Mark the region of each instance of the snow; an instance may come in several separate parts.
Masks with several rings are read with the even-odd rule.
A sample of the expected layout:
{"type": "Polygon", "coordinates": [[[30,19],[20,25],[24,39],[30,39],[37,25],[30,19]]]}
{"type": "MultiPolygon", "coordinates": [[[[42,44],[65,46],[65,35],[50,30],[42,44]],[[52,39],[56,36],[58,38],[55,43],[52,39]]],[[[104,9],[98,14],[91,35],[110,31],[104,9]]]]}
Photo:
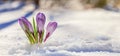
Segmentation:
{"type": "Polygon", "coordinates": [[[6,13],[1,13],[0,16],[2,18],[0,19],[0,25],[2,23],[8,22],[19,18],[18,17],[20,17],[27,13],[26,12],[32,11],[35,8],[33,7],[34,5],[32,4],[27,5],[20,9],[21,9],[16,11],[16,10],[15,11],[11,11],[8,13],[7,11],[6,13]],[[26,7],[30,9],[26,9],[26,7]],[[17,17],[17,18],[16,18],[17,17]]]}
{"type": "Polygon", "coordinates": [[[0,10],[5,9],[9,9],[17,7],[20,3],[21,2],[11,2],[13,3],[9,2],[5,2],[7,3],[0,5],[0,10]],[[8,5],[9,5],[9,6],[8,7],[8,5]]]}
{"type": "MultiPolygon", "coordinates": [[[[32,20],[32,17],[36,15],[39,12],[44,12],[47,18],[47,23],[50,21],[54,21],[58,22],[58,27],[57,29],[51,37],[45,43],[38,45],[39,44],[31,45],[30,45],[27,39],[27,38],[17,22],[4,29],[0,30],[0,56],[89,56],[120,56],[120,21],[120,13],[113,12],[107,11],[101,9],[97,9],[78,11],[65,10],[59,11],[42,11],[38,9],[30,16],[28,20],[32,20]]],[[[12,18],[17,18],[25,13],[26,13],[29,11],[27,10],[23,12],[23,9],[19,10],[16,10],[18,11],[4,13],[0,15],[1,18],[8,18],[6,19],[0,19],[0,23],[8,22],[10,20],[15,20],[12,18]],[[12,16],[10,14],[16,15],[11,17],[12,16]]],[[[32,7],[32,5],[29,6],[32,7]]],[[[28,5],[27,8],[29,7],[28,5]]]]}

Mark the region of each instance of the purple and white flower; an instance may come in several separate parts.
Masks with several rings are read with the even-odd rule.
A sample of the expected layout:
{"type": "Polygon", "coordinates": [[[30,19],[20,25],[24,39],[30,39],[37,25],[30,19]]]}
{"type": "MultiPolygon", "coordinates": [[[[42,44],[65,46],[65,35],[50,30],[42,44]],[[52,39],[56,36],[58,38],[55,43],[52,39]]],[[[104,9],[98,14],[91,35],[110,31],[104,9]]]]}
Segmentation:
{"type": "Polygon", "coordinates": [[[19,20],[18,20],[21,27],[24,31],[28,38],[31,44],[40,43],[44,42],[43,41],[43,38],[45,43],[48,38],[49,37],[50,37],[57,27],[57,23],[55,22],[49,22],[46,29],[44,29],[45,21],[46,23],[46,18],[44,14],[42,13],[38,13],[36,16],[36,24],[33,17],[33,27],[32,24],[24,17],[19,18],[19,20]],[[46,30],[46,35],[44,40],[44,33],[45,31],[43,30],[46,30]]]}

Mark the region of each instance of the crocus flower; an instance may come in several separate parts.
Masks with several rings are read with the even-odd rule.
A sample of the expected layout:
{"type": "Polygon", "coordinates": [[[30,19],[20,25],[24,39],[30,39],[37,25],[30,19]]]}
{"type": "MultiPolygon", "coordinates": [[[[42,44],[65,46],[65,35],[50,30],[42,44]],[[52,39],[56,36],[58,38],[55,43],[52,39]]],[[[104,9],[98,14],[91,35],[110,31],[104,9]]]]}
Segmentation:
{"type": "Polygon", "coordinates": [[[50,37],[51,35],[55,30],[57,27],[57,23],[55,22],[49,22],[46,29],[46,36],[44,40],[44,42],[48,39],[49,35],[50,37]]]}
{"type": "Polygon", "coordinates": [[[44,27],[46,19],[45,15],[42,13],[38,13],[36,17],[37,26],[39,35],[39,40],[37,41],[42,42],[43,38],[44,31],[44,27]]]}
{"type": "Polygon", "coordinates": [[[33,29],[31,23],[24,17],[20,17],[22,18],[18,18],[20,19],[18,20],[20,25],[28,37],[28,38],[32,44],[34,41],[34,40],[32,36],[33,36],[33,29]]]}
{"type": "Polygon", "coordinates": [[[24,31],[29,40],[31,44],[40,43],[42,43],[43,41],[43,39],[44,39],[44,42],[49,38],[47,37],[50,37],[53,32],[54,32],[57,27],[57,23],[55,22],[49,22],[49,24],[47,26],[46,30],[46,34],[45,39],[43,37],[44,37],[44,27],[46,19],[45,15],[42,13],[38,13],[36,16],[36,22],[33,17],[33,25],[24,17],[19,18],[19,20],[18,20],[21,27],[24,31]]]}
{"type": "Polygon", "coordinates": [[[43,30],[46,19],[44,14],[42,13],[38,13],[36,17],[36,19],[38,30],[39,32],[43,30]]]}

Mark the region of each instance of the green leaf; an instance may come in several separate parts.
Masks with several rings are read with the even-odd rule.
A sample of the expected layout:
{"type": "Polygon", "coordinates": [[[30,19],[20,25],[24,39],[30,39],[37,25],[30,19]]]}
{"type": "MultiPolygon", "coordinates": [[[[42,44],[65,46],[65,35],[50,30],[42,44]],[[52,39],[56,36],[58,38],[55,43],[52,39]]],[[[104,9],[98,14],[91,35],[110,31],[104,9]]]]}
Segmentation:
{"type": "Polygon", "coordinates": [[[34,16],[33,19],[33,24],[34,32],[36,27],[35,23],[34,16]]]}
{"type": "Polygon", "coordinates": [[[33,34],[29,31],[27,31],[28,35],[31,40],[31,41],[34,45],[35,41],[33,34]]]}
{"type": "Polygon", "coordinates": [[[27,35],[29,34],[25,32],[26,36],[27,36],[30,43],[31,44],[33,44],[31,39],[29,35],[27,35]]]}
{"type": "Polygon", "coordinates": [[[38,43],[38,36],[37,29],[34,18],[33,16],[33,26],[34,32],[35,42],[38,43]]]}

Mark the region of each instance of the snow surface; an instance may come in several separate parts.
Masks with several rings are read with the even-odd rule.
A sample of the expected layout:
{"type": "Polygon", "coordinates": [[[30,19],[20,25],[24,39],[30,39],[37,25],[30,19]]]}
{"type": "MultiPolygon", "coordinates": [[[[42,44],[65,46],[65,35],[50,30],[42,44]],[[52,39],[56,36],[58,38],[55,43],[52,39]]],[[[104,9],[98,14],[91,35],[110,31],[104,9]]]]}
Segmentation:
{"type": "Polygon", "coordinates": [[[1,5],[0,6],[0,10],[5,9],[9,9],[17,7],[20,3],[21,2],[11,2],[13,3],[9,2],[7,2],[1,5]],[[9,5],[9,6],[8,7],[8,5],[9,5]]]}
{"type": "Polygon", "coordinates": [[[29,4],[25,6],[19,10],[11,11],[5,13],[1,13],[0,15],[1,19],[0,20],[0,24],[3,23],[8,22],[14,20],[19,18],[17,17],[20,17],[27,13],[28,12],[34,9],[33,5],[34,6],[33,4],[29,4]],[[25,8],[30,8],[28,9],[25,8]]]}
{"type": "MultiPolygon", "coordinates": [[[[120,13],[118,13],[107,11],[100,9],[96,9],[92,10],[74,11],[69,10],[55,11],[44,11],[36,10],[32,16],[28,17],[30,21],[31,19],[32,21],[32,17],[36,15],[39,12],[44,12],[47,18],[47,24],[49,20],[50,21],[54,21],[58,22],[58,27],[56,31],[54,33],[47,41],[48,42],[39,45],[35,44],[36,45],[29,45],[27,38],[17,22],[8,27],[1,30],[0,31],[0,56],[120,56],[120,19],[120,13]]],[[[4,18],[6,17],[8,19],[0,19],[0,23],[7,22],[9,18],[10,21],[11,20],[15,17],[18,18],[20,14],[21,15],[25,13],[27,13],[27,11],[23,13],[21,8],[21,11],[10,12],[4,13],[1,16],[0,14],[0,18],[4,18]],[[11,15],[6,16],[6,14],[12,14],[16,16],[11,17],[11,15]]]]}

